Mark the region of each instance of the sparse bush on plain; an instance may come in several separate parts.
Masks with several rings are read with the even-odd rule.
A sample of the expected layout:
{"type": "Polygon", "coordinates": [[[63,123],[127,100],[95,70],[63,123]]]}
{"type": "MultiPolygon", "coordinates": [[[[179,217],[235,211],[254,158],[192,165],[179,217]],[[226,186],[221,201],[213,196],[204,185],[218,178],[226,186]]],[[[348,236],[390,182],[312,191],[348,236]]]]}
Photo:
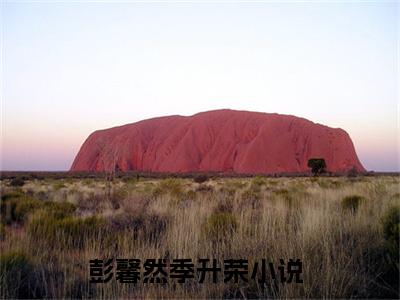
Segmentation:
{"type": "Polygon", "coordinates": [[[168,195],[171,199],[170,203],[174,205],[180,204],[184,199],[185,194],[185,190],[183,185],[181,179],[177,178],[170,178],[172,177],[164,179],[161,180],[153,191],[153,196],[156,197],[162,195],[168,195]]]}
{"type": "Polygon", "coordinates": [[[324,189],[332,188],[331,187],[331,183],[330,185],[329,179],[323,178],[324,179],[320,178],[316,180],[316,182],[319,186],[320,187],[324,189]]]}
{"type": "Polygon", "coordinates": [[[10,184],[10,186],[17,187],[21,187],[25,184],[25,180],[22,178],[16,177],[18,178],[15,178],[11,179],[10,184]]]}
{"type": "Polygon", "coordinates": [[[65,217],[70,216],[75,212],[77,208],[74,204],[67,202],[53,202],[49,201],[44,203],[43,207],[46,211],[49,214],[58,219],[64,218],[65,217]]]}
{"type": "Polygon", "coordinates": [[[37,241],[43,241],[46,245],[53,246],[82,248],[87,240],[96,238],[102,232],[104,221],[100,218],[95,216],[83,218],[71,216],[56,218],[56,216],[47,214],[43,209],[43,211],[39,211],[33,216],[28,225],[28,232],[33,239],[37,241]]]}
{"type": "Polygon", "coordinates": [[[206,237],[212,240],[217,240],[217,241],[230,236],[237,230],[238,223],[235,217],[232,213],[228,212],[215,212],[209,217],[208,217],[203,226],[203,231],[206,237]]]}
{"type": "Polygon", "coordinates": [[[104,227],[112,233],[125,232],[131,236],[135,240],[139,240],[143,242],[147,241],[148,243],[160,242],[163,235],[166,230],[169,223],[169,218],[166,216],[159,215],[152,213],[132,214],[128,214],[124,213],[113,217],[109,220],[109,227],[104,227]]]}
{"type": "Polygon", "coordinates": [[[212,186],[205,184],[201,184],[196,188],[196,192],[202,192],[206,193],[209,192],[213,192],[213,190],[214,190],[212,186]]]}
{"type": "Polygon", "coordinates": [[[165,192],[169,193],[174,196],[178,196],[182,194],[183,188],[183,186],[181,180],[176,178],[167,178],[162,180],[161,180],[159,184],[159,189],[160,187],[161,192],[165,192]]]}
{"type": "Polygon", "coordinates": [[[13,219],[16,221],[23,221],[25,220],[27,215],[32,212],[39,208],[43,207],[43,203],[39,200],[33,198],[27,197],[26,197],[15,200],[15,209],[13,212],[13,219]]]}
{"type": "Polygon", "coordinates": [[[260,176],[258,176],[254,177],[251,181],[251,185],[253,186],[257,186],[260,187],[266,184],[266,182],[264,178],[260,176]]]}
{"type": "Polygon", "coordinates": [[[20,222],[24,221],[27,215],[33,211],[43,206],[43,203],[40,201],[31,197],[19,194],[15,194],[16,197],[5,197],[6,200],[2,200],[1,207],[1,213],[2,221],[7,224],[11,224],[13,222],[20,222]]]}
{"type": "Polygon", "coordinates": [[[122,202],[127,196],[127,190],[123,188],[113,188],[108,196],[108,198],[109,200],[113,209],[117,209],[120,208],[122,202]]]}
{"type": "Polygon", "coordinates": [[[274,190],[274,192],[276,195],[284,197],[284,198],[289,197],[290,197],[290,193],[289,190],[282,188],[283,189],[278,189],[274,190]]]}
{"type": "Polygon", "coordinates": [[[30,214],[34,213],[36,210],[43,209],[48,213],[54,215],[62,216],[66,216],[72,214],[76,209],[75,205],[67,202],[42,201],[27,195],[17,192],[19,193],[11,193],[3,195],[1,205],[1,212],[2,222],[9,224],[13,222],[24,222],[30,214]]]}
{"type": "Polygon", "coordinates": [[[63,183],[65,182],[60,181],[56,181],[52,186],[55,191],[57,191],[61,189],[66,187],[67,186],[63,183]]]}
{"type": "Polygon", "coordinates": [[[343,198],[342,203],[342,207],[344,210],[348,210],[352,212],[353,214],[356,213],[361,203],[365,200],[364,197],[357,195],[351,195],[343,198]]]}
{"type": "Polygon", "coordinates": [[[224,182],[224,186],[228,188],[236,191],[236,190],[240,190],[244,188],[247,184],[246,182],[240,179],[231,179],[233,180],[228,180],[224,182]]]}
{"type": "Polygon", "coordinates": [[[198,175],[194,177],[193,180],[195,183],[199,183],[200,184],[205,182],[210,178],[206,175],[198,175]]]}
{"type": "Polygon", "coordinates": [[[248,205],[254,209],[256,208],[260,208],[261,190],[260,185],[261,187],[260,183],[254,184],[253,181],[249,188],[244,191],[243,192],[241,196],[243,205],[248,205]]]}

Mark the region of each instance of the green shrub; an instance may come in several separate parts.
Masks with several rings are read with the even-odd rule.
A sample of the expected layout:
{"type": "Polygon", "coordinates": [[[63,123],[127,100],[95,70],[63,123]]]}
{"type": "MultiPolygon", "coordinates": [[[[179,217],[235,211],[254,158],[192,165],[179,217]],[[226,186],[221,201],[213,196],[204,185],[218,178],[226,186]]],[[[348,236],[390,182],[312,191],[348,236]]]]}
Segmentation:
{"type": "Polygon", "coordinates": [[[57,191],[61,189],[66,187],[66,186],[62,181],[58,181],[56,182],[52,185],[52,186],[55,191],[57,191]]]}
{"type": "Polygon", "coordinates": [[[229,186],[222,186],[219,190],[219,194],[221,194],[228,198],[233,199],[231,198],[235,197],[235,196],[237,189],[234,188],[228,185],[229,186]]]}
{"type": "Polygon", "coordinates": [[[274,190],[274,194],[282,199],[287,206],[287,207],[291,209],[297,207],[299,204],[299,202],[294,200],[296,200],[296,198],[292,195],[297,192],[293,190],[289,191],[288,189],[282,188],[283,189],[278,189],[274,190]]]}
{"type": "Polygon", "coordinates": [[[57,218],[53,215],[47,214],[45,210],[37,212],[30,221],[28,225],[28,234],[35,240],[42,241],[48,245],[53,247],[58,245],[62,247],[70,247],[81,248],[84,246],[85,242],[91,239],[97,238],[104,228],[104,223],[103,219],[94,216],[92,217],[83,218],[68,216],[61,218],[57,218]]]}
{"type": "Polygon", "coordinates": [[[242,193],[241,197],[243,204],[247,204],[251,206],[253,208],[259,208],[260,201],[261,197],[261,190],[259,185],[254,185],[252,184],[249,188],[242,193]]]}
{"type": "Polygon", "coordinates": [[[237,230],[238,223],[235,217],[232,213],[226,212],[214,212],[206,221],[203,226],[203,232],[205,236],[214,240],[220,240],[227,237],[232,234],[237,230]]]}
{"type": "Polygon", "coordinates": [[[10,186],[19,187],[23,186],[25,184],[25,180],[21,178],[20,178],[16,177],[18,178],[13,178],[10,182],[10,186]]]}
{"type": "Polygon", "coordinates": [[[25,197],[27,198],[22,198],[16,201],[15,212],[15,217],[16,221],[23,221],[25,220],[27,215],[37,209],[43,207],[43,202],[33,198],[25,197]]]}
{"type": "Polygon", "coordinates": [[[182,193],[183,187],[181,180],[176,178],[166,178],[168,179],[163,179],[159,184],[159,186],[162,192],[167,192],[173,195],[179,195],[182,193]]]}
{"type": "Polygon", "coordinates": [[[26,221],[28,215],[33,213],[39,209],[45,209],[47,213],[57,218],[59,218],[71,215],[76,209],[76,208],[73,204],[66,202],[42,201],[31,197],[19,192],[15,193],[16,192],[2,195],[1,211],[1,215],[3,223],[9,224],[13,222],[22,222],[26,221]]]}
{"type": "Polygon", "coordinates": [[[331,185],[329,181],[327,180],[329,179],[319,179],[316,181],[319,186],[320,187],[324,189],[332,188],[331,187],[331,185]]]}
{"type": "Polygon", "coordinates": [[[342,207],[344,210],[348,210],[352,212],[353,214],[356,213],[361,203],[361,202],[365,200],[364,197],[357,195],[349,195],[351,196],[347,196],[342,199],[342,207]]]}
{"type": "Polygon", "coordinates": [[[279,184],[279,182],[277,180],[273,179],[268,179],[266,182],[267,185],[271,186],[275,186],[279,184]]]}
{"type": "Polygon", "coordinates": [[[290,199],[291,197],[289,190],[285,189],[276,189],[275,191],[274,189],[274,194],[285,199],[290,199]]]}
{"type": "Polygon", "coordinates": [[[90,187],[93,187],[94,185],[94,180],[89,178],[86,178],[81,181],[83,185],[90,187]]]}
{"type": "Polygon", "coordinates": [[[400,230],[400,206],[391,206],[387,211],[382,219],[383,226],[383,230],[385,241],[385,243],[389,253],[395,262],[399,263],[399,250],[400,252],[399,246],[400,240],[399,242],[400,230]]]}
{"type": "Polygon", "coordinates": [[[70,216],[75,212],[77,208],[74,204],[67,202],[61,202],[47,201],[49,202],[44,202],[43,206],[47,213],[52,215],[55,218],[60,219],[65,217],[70,216]]]}
{"type": "Polygon", "coordinates": [[[261,186],[266,184],[266,182],[264,178],[260,176],[258,176],[254,177],[251,181],[251,185],[253,186],[256,186],[261,187],[261,186]]]}
{"type": "Polygon", "coordinates": [[[170,196],[171,198],[171,204],[176,205],[180,204],[183,199],[184,201],[185,193],[184,187],[181,180],[177,178],[167,178],[162,180],[158,183],[158,184],[155,189],[152,190],[152,196],[155,197],[166,194],[170,196]]]}
{"type": "Polygon", "coordinates": [[[122,202],[128,195],[128,189],[125,187],[121,188],[112,188],[110,192],[107,196],[107,198],[109,201],[113,209],[117,209],[120,208],[122,202]]]}
{"type": "Polygon", "coordinates": [[[243,180],[238,179],[234,179],[232,180],[228,180],[224,181],[224,187],[228,188],[226,189],[231,189],[235,191],[244,188],[246,186],[246,182],[241,181],[243,180]]]}
{"type": "Polygon", "coordinates": [[[13,222],[21,222],[25,220],[28,214],[39,208],[43,206],[42,202],[36,199],[29,197],[25,195],[16,194],[15,197],[5,197],[6,200],[3,200],[0,207],[2,220],[4,223],[9,224],[13,222]]]}

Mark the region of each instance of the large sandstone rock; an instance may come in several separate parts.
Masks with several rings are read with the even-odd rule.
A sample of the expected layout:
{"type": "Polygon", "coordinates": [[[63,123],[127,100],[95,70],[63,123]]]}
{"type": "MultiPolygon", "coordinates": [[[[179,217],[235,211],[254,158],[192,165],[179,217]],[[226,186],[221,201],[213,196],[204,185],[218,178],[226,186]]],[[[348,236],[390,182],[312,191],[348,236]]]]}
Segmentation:
{"type": "Polygon", "coordinates": [[[71,167],[72,171],[108,171],[114,168],[124,171],[131,170],[157,172],[205,172],[209,171],[247,173],[267,173],[300,172],[308,171],[307,162],[309,158],[324,158],[330,172],[344,172],[353,168],[359,171],[365,171],[358,158],[349,135],[344,130],[324,126],[295,116],[230,110],[217,110],[197,114],[189,117],[179,116],[169,116],[150,119],[127,125],[96,131],[89,136],[82,146],[71,167]]]}

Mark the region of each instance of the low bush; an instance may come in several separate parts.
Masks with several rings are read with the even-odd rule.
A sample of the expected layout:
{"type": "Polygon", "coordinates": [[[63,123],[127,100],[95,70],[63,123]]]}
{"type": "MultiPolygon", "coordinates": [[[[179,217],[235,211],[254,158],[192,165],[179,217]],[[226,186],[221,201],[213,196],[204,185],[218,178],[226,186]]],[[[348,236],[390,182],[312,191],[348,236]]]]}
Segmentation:
{"type": "MultiPolygon", "coordinates": [[[[121,205],[124,200],[128,195],[128,191],[126,187],[122,187],[122,188],[112,186],[108,184],[106,188],[105,200],[107,200],[113,209],[118,209],[122,206],[121,205]]],[[[95,206],[98,206],[99,202],[95,203],[95,206]]]]}
{"type": "Polygon", "coordinates": [[[160,188],[161,192],[166,192],[171,194],[172,195],[177,196],[181,195],[183,190],[183,186],[181,180],[176,178],[169,178],[161,180],[158,186],[160,188]]]}
{"type": "Polygon", "coordinates": [[[207,238],[214,240],[220,240],[230,236],[237,230],[238,223],[235,217],[232,213],[228,212],[214,212],[205,222],[203,226],[203,232],[207,238]]]}
{"type": "Polygon", "coordinates": [[[41,241],[50,246],[55,248],[58,244],[61,247],[82,248],[87,241],[94,239],[100,236],[100,234],[104,228],[104,223],[103,219],[95,216],[91,217],[83,218],[68,216],[61,218],[57,218],[53,215],[47,214],[45,210],[39,211],[33,216],[28,225],[28,232],[32,239],[36,241],[41,241]]]}
{"type": "Polygon", "coordinates": [[[206,182],[209,178],[208,176],[204,175],[198,175],[194,177],[193,180],[196,183],[200,183],[198,184],[206,182]]]}
{"type": "Polygon", "coordinates": [[[196,192],[205,192],[205,193],[209,192],[213,192],[213,187],[210,185],[205,184],[201,184],[196,188],[196,192]]]}
{"type": "Polygon", "coordinates": [[[70,216],[75,212],[77,208],[74,204],[67,202],[52,202],[48,201],[50,202],[45,202],[43,206],[47,213],[58,219],[64,218],[65,217],[70,216]]]}
{"type": "Polygon", "coordinates": [[[241,196],[242,200],[243,203],[246,204],[250,205],[253,208],[259,208],[261,196],[261,191],[259,186],[257,185],[251,185],[250,188],[244,191],[241,196]]]}
{"type": "Polygon", "coordinates": [[[324,179],[318,178],[316,181],[316,182],[320,188],[325,189],[331,188],[331,183],[330,185],[329,179],[324,179]]]}
{"type": "Polygon", "coordinates": [[[146,241],[152,243],[159,242],[162,236],[166,230],[169,223],[169,218],[166,216],[154,214],[129,214],[125,213],[112,217],[109,221],[109,225],[108,229],[113,233],[117,234],[121,232],[126,232],[133,235],[134,240],[146,241]]]}
{"type": "Polygon", "coordinates": [[[10,186],[19,187],[23,186],[25,184],[25,180],[21,178],[17,178],[19,177],[11,179],[10,184],[10,186]]]}
{"type": "Polygon", "coordinates": [[[264,178],[260,176],[258,176],[254,177],[251,181],[251,185],[253,186],[257,186],[260,187],[266,184],[266,182],[264,178]]]}
{"type": "Polygon", "coordinates": [[[290,197],[290,193],[289,190],[285,189],[276,189],[275,191],[274,189],[274,194],[276,194],[278,196],[285,198],[290,197]]]}
{"type": "Polygon", "coordinates": [[[157,185],[152,191],[151,193],[153,197],[157,197],[163,195],[169,195],[171,199],[170,198],[170,203],[173,205],[177,205],[179,204],[184,200],[185,196],[185,190],[181,179],[175,178],[168,178],[161,180],[157,185]]]}
{"type": "Polygon", "coordinates": [[[347,196],[342,199],[342,207],[344,210],[348,210],[352,212],[353,214],[356,213],[361,203],[361,202],[365,200],[364,197],[357,195],[349,195],[351,196],[347,196]]]}
{"type": "Polygon", "coordinates": [[[13,222],[21,222],[25,220],[27,215],[37,209],[43,206],[42,202],[34,198],[32,198],[22,194],[14,194],[13,196],[9,195],[4,195],[6,200],[2,200],[1,207],[0,205],[1,212],[2,222],[7,224],[11,224],[13,222]]]}
{"type": "Polygon", "coordinates": [[[77,203],[78,209],[82,211],[98,212],[102,207],[106,199],[105,195],[91,192],[88,196],[84,197],[81,194],[79,200],[77,203]]]}
{"type": "Polygon", "coordinates": [[[25,195],[22,193],[11,193],[3,195],[2,202],[0,207],[1,211],[2,222],[9,224],[16,222],[22,222],[26,221],[27,217],[34,212],[39,209],[44,209],[48,213],[57,218],[59,218],[71,215],[77,208],[72,204],[67,202],[42,201],[32,197],[25,195]]]}
{"type": "Polygon", "coordinates": [[[52,186],[55,191],[57,191],[61,189],[66,187],[67,186],[63,183],[65,182],[60,181],[56,181],[58,182],[55,182],[52,186]]]}

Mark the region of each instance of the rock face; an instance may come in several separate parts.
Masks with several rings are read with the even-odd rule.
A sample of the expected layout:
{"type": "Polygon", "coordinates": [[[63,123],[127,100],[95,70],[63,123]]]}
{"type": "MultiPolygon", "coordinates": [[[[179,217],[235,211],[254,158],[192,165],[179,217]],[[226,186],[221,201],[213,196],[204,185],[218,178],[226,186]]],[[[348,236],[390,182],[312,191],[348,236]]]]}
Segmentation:
{"type": "Polygon", "coordinates": [[[309,158],[324,158],[330,172],[344,172],[353,168],[360,172],[365,171],[358,158],[349,135],[343,129],[335,129],[293,116],[244,111],[224,110],[217,110],[197,114],[192,116],[169,116],[150,119],[127,125],[96,131],[89,136],[82,146],[71,167],[71,171],[109,171],[113,169],[124,171],[173,172],[215,172],[260,173],[308,172],[307,163],[309,158]]]}

